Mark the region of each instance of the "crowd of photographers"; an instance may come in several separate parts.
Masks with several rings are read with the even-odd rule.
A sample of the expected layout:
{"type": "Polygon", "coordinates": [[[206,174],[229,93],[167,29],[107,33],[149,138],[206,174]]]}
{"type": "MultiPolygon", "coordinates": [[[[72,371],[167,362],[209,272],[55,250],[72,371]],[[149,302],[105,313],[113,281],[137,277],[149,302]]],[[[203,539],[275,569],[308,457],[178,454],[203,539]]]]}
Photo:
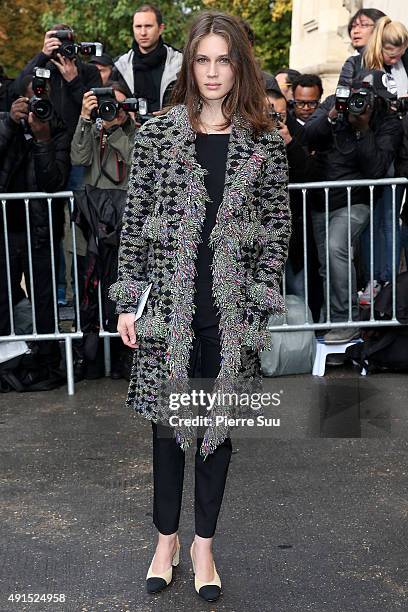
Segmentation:
{"type": "MultiPolygon", "coordinates": [[[[40,333],[55,333],[53,267],[58,273],[64,260],[67,300],[72,301],[73,258],[77,265],[81,326],[85,338],[75,345],[75,378],[95,378],[104,374],[98,332],[101,327],[116,332],[116,317],[106,292],[115,276],[120,229],[135,131],[148,119],[167,110],[183,54],[163,41],[164,22],[158,7],[144,4],[133,14],[133,48],[113,60],[98,42],[77,42],[72,29],[64,24],[56,24],[46,32],[42,51],[32,58],[13,82],[0,71],[0,192],[9,193],[74,190],[75,210],[55,198],[50,209],[46,200],[32,200],[29,209],[23,200],[8,200],[5,215],[0,215],[0,336],[11,332],[8,291],[10,284],[13,308],[25,297],[21,285],[24,276],[28,296],[35,307],[36,330],[40,333]],[[76,223],[75,242],[69,229],[72,218],[76,223]],[[102,313],[98,305],[98,282],[101,288],[102,313]],[[8,245],[4,238],[3,223],[7,223],[8,245]]],[[[320,77],[283,68],[273,76],[263,72],[269,108],[287,148],[291,183],[372,179],[408,175],[408,30],[376,9],[361,9],[351,18],[348,29],[355,52],[343,65],[336,93],[324,99],[320,77]]],[[[369,208],[371,191],[366,187],[331,190],[328,202],[330,269],[330,313],[332,322],[347,322],[349,305],[349,224],[354,256],[352,267],[352,318],[359,320],[359,307],[367,305],[382,285],[391,281],[393,264],[399,269],[401,251],[408,251],[407,213],[402,209],[403,189],[379,188],[374,191],[374,279],[370,278],[369,208]],[[396,202],[396,215],[392,215],[392,200],[396,202]],[[396,237],[395,260],[392,239],[393,233],[396,237]]],[[[301,191],[290,192],[293,226],[286,272],[286,291],[305,299],[306,281],[309,305],[315,322],[324,320],[326,280],[326,199],[324,190],[315,189],[309,191],[305,208],[301,191]],[[307,275],[304,257],[304,241],[307,247],[307,275]]],[[[41,342],[41,359],[58,385],[59,350],[56,342],[41,342]]],[[[126,376],[129,360],[119,342],[112,342],[112,378],[126,376]]],[[[324,336],[327,343],[347,342],[360,333],[346,326],[328,331],[324,336]]],[[[252,45],[254,40],[250,27],[242,22],[252,45]]]]}

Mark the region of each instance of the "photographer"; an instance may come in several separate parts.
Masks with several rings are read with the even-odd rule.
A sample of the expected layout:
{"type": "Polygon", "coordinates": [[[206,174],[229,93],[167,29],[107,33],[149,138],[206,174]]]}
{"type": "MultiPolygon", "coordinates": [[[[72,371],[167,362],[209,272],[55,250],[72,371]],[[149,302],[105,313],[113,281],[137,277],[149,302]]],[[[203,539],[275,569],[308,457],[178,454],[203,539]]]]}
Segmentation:
{"type": "MultiPolygon", "coordinates": [[[[33,95],[32,76],[28,76],[22,83],[22,94],[12,105],[9,113],[0,113],[0,192],[54,192],[63,189],[69,172],[69,138],[63,125],[55,116],[45,121],[40,120],[29,106],[33,95]]],[[[21,283],[23,273],[30,298],[34,295],[37,329],[38,333],[51,333],[55,332],[50,240],[47,200],[33,199],[29,203],[30,234],[34,287],[30,287],[29,260],[25,209],[24,200],[9,200],[6,206],[12,298],[13,306],[22,298],[21,283]]],[[[1,215],[0,242],[0,335],[10,334],[10,327],[3,220],[1,215]]],[[[61,199],[52,202],[52,223],[55,258],[59,257],[57,247],[63,231],[63,208],[61,199]]],[[[60,355],[57,342],[39,342],[41,361],[51,368],[59,367],[60,355]]]]}
{"type": "MultiPolygon", "coordinates": [[[[306,135],[309,146],[318,152],[322,170],[322,181],[345,181],[367,179],[379,179],[385,177],[390,164],[394,160],[401,137],[400,120],[396,114],[388,110],[387,101],[394,97],[384,88],[381,71],[372,71],[365,75],[361,74],[358,80],[353,81],[352,96],[345,100],[337,100],[335,95],[329,96],[321,105],[305,125],[306,135]],[[338,109],[345,104],[347,108],[340,113],[338,109]],[[367,84],[372,79],[372,85],[367,84]]],[[[331,318],[333,322],[348,321],[348,213],[346,188],[330,189],[329,198],[329,242],[330,264],[330,300],[331,318]]],[[[368,187],[353,187],[350,192],[351,202],[351,239],[353,244],[369,221],[370,192],[368,187]]],[[[326,238],[324,205],[320,204],[312,213],[315,237],[319,255],[321,276],[325,279],[326,273],[325,242],[326,238]]],[[[355,328],[336,328],[325,334],[325,343],[344,343],[359,335],[355,328]]],[[[359,320],[354,266],[352,265],[353,300],[352,319],[359,320]]]]}
{"type": "MultiPolygon", "coordinates": [[[[309,182],[319,180],[320,176],[320,168],[314,152],[309,150],[304,144],[304,129],[288,111],[288,104],[284,95],[278,90],[269,89],[267,94],[272,116],[276,122],[276,126],[285,143],[289,168],[289,183],[296,183],[309,182]]],[[[301,191],[293,190],[289,192],[292,223],[292,230],[289,245],[289,254],[285,269],[286,275],[286,290],[288,294],[293,294],[305,299],[304,266],[303,195],[301,191]]],[[[313,234],[311,214],[311,206],[316,198],[316,191],[310,190],[307,197],[306,216],[307,267],[308,277],[308,304],[311,310],[314,321],[318,322],[323,298],[323,290],[320,276],[318,272],[318,259],[316,246],[313,234]]]]}
{"type": "MultiPolygon", "coordinates": [[[[97,110],[99,103],[97,97],[92,90],[84,93],[81,114],[74,135],[71,146],[71,163],[85,165],[84,183],[95,187],[106,188],[127,189],[128,175],[131,159],[135,129],[135,124],[127,112],[119,107],[115,118],[111,121],[101,120],[100,127],[91,119],[92,111],[97,110]]],[[[120,103],[126,99],[126,95],[121,89],[119,83],[107,82],[106,87],[112,87],[116,101],[120,103]]]]}
{"type": "MultiPolygon", "coordinates": [[[[84,189],[76,192],[76,200],[80,213],[78,222],[88,242],[86,257],[78,257],[78,267],[85,282],[80,281],[81,322],[85,335],[85,342],[76,348],[76,377],[96,378],[103,375],[103,363],[96,353],[98,327],[96,301],[96,296],[89,293],[90,280],[101,280],[104,327],[116,332],[117,319],[112,302],[107,298],[105,288],[107,279],[116,274],[119,231],[121,224],[121,216],[125,200],[136,126],[130,115],[121,105],[127,97],[118,83],[107,81],[107,88],[100,90],[96,88],[84,94],[81,113],[71,146],[71,160],[73,164],[81,164],[85,167],[84,182],[84,189]],[[117,231],[117,245],[114,238],[116,230],[117,231]]],[[[121,378],[123,370],[121,360],[122,345],[118,338],[111,339],[112,378],[121,378]]]]}
{"type": "Polygon", "coordinates": [[[85,64],[76,54],[72,58],[67,56],[64,50],[64,41],[56,36],[56,32],[63,31],[67,32],[68,36],[72,36],[72,42],[69,40],[71,48],[73,44],[73,30],[65,24],[56,24],[45,34],[43,47],[41,52],[28,62],[15,81],[16,90],[20,89],[22,79],[27,75],[33,73],[34,67],[47,67],[51,72],[51,89],[50,98],[56,114],[63,120],[71,136],[75,130],[80,113],[84,93],[93,87],[100,87],[102,83],[99,71],[93,64],[85,64]]]}

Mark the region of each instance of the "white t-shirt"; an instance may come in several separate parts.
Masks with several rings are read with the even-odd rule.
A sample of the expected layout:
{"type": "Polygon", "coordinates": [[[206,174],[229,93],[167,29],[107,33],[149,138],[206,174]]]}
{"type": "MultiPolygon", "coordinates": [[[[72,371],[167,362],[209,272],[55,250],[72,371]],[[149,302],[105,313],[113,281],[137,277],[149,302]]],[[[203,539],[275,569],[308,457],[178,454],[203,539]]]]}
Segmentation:
{"type": "Polygon", "coordinates": [[[404,66],[402,60],[399,60],[396,64],[392,66],[391,73],[387,73],[387,83],[384,83],[390,92],[395,95],[399,98],[408,95],[408,76],[404,66]]]}

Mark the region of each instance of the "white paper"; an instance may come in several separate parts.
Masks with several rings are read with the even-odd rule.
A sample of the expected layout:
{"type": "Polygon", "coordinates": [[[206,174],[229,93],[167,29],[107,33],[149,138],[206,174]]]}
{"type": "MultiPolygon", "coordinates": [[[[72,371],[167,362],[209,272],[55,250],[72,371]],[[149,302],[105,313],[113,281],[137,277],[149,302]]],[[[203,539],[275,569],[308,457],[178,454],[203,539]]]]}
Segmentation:
{"type": "Polygon", "coordinates": [[[31,352],[29,348],[25,341],[2,341],[0,344],[0,364],[20,355],[31,352]]]}
{"type": "Polygon", "coordinates": [[[147,301],[152,286],[151,282],[142,293],[138,301],[137,310],[135,314],[135,321],[136,321],[142,316],[144,308],[145,308],[147,301]]]}

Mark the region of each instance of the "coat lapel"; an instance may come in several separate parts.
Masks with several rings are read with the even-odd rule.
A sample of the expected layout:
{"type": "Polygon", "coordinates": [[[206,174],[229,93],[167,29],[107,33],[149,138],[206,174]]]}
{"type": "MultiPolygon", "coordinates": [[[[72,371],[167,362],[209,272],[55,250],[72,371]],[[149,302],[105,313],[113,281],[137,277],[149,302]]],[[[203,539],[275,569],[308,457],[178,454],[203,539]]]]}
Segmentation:
{"type": "MultiPolygon", "coordinates": [[[[237,256],[244,229],[239,214],[250,186],[255,183],[265,157],[262,147],[256,144],[245,127],[237,119],[233,125],[228,150],[223,198],[218,211],[216,223],[211,233],[209,243],[214,252],[213,269],[213,298],[220,315],[221,349],[221,367],[218,379],[234,378],[238,375],[241,365],[241,348],[243,332],[243,317],[238,305],[241,299],[241,289],[245,282],[244,272],[237,256]]],[[[168,159],[180,161],[186,167],[187,185],[184,209],[184,223],[179,227],[178,248],[176,256],[176,270],[172,285],[173,319],[166,358],[171,378],[182,379],[186,377],[190,350],[193,338],[192,328],[195,263],[206,207],[209,196],[203,179],[207,171],[198,163],[195,151],[195,135],[189,123],[187,111],[184,106],[175,123],[174,133],[169,136],[168,159]]]]}

